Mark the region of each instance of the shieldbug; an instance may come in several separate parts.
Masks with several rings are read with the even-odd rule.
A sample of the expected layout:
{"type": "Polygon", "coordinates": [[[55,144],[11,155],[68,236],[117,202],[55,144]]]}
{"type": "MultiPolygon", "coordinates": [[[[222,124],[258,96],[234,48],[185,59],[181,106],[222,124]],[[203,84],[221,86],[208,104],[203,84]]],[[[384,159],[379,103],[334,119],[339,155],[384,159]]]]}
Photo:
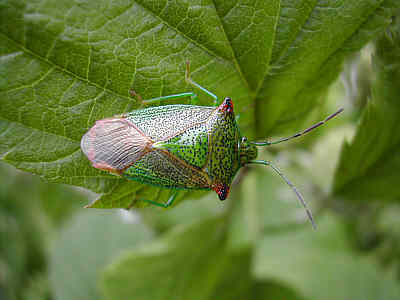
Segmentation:
{"type": "Polygon", "coordinates": [[[257,146],[266,146],[280,143],[303,135],[320,126],[340,113],[344,109],[340,109],[323,120],[308,128],[291,136],[274,141],[250,141],[245,137],[241,135],[234,115],[234,108],[232,98],[226,97],[220,104],[217,96],[190,79],[189,62],[187,62],[185,78],[188,83],[198,88],[214,99],[214,106],[201,106],[195,105],[198,96],[193,92],[164,96],[143,101],[140,96],[135,95],[145,104],[171,99],[190,97],[191,105],[182,104],[158,106],[141,109],[125,114],[97,121],[93,127],[81,138],[81,149],[95,168],[108,171],[138,182],[173,189],[174,191],[166,203],[160,203],[150,200],[143,200],[156,205],[166,207],[171,205],[180,189],[199,189],[214,190],[218,195],[220,200],[225,200],[228,196],[232,180],[240,168],[248,164],[259,164],[269,166],[293,189],[306,211],[311,223],[315,226],[312,215],[303,198],[296,188],[276,166],[269,161],[257,160],[257,146]]]}

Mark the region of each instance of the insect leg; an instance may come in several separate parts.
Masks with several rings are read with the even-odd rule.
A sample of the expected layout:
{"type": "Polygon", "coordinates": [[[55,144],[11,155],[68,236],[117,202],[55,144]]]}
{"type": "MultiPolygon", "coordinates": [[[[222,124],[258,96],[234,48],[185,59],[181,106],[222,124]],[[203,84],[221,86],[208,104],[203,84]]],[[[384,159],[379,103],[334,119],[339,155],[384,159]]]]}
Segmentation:
{"type": "Polygon", "coordinates": [[[142,201],[144,201],[156,206],[162,207],[166,208],[172,205],[178,194],[178,191],[174,191],[172,195],[169,198],[166,203],[161,203],[151,200],[147,200],[143,199],[142,201]]]}
{"type": "Polygon", "coordinates": [[[169,198],[167,202],[166,204],[165,202],[165,207],[171,206],[176,198],[178,194],[178,191],[174,191],[172,195],[169,198]]]}
{"type": "Polygon", "coordinates": [[[210,96],[214,99],[214,105],[217,106],[219,101],[217,96],[211,92],[201,86],[197,83],[192,80],[190,76],[190,63],[188,60],[186,63],[186,67],[185,78],[186,82],[200,89],[204,92],[210,96]]]}
{"type": "Polygon", "coordinates": [[[151,99],[143,100],[142,97],[133,90],[131,90],[130,93],[133,96],[137,96],[138,100],[142,103],[141,107],[142,106],[149,104],[166,100],[177,99],[181,98],[190,97],[190,104],[194,105],[195,104],[196,104],[198,99],[197,95],[193,92],[185,92],[183,93],[170,95],[153,98],[151,99]]]}

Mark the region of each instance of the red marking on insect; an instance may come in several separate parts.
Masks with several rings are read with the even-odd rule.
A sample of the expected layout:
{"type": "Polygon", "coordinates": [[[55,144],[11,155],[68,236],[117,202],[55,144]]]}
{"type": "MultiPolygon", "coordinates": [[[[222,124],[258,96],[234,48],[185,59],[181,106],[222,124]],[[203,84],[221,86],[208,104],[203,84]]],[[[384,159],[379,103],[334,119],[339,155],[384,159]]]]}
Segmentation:
{"type": "Polygon", "coordinates": [[[229,191],[229,185],[220,183],[218,184],[214,184],[212,187],[212,188],[218,195],[220,200],[224,200],[228,197],[229,191]]]}
{"type": "Polygon", "coordinates": [[[219,109],[220,111],[229,113],[233,113],[233,101],[228,97],[227,96],[219,107],[219,109]]]}

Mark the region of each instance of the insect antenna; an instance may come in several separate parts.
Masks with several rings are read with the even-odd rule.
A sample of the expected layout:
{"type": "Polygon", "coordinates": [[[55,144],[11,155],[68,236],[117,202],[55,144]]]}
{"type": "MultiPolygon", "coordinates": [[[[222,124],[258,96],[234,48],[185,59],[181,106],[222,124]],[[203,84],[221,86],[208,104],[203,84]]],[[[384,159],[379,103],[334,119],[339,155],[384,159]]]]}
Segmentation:
{"type": "Polygon", "coordinates": [[[257,146],[267,146],[275,144],[278,144],[301,136],[324,124],[328,121],[336,116],[343,111],[343,108],[340,108],[339,110],[334,113],[330,115],[322,121],[321,121],[302,131],[291,136],[284,138],[282,138],[276,141],[267,141],[257,142],[251,141],[253,142],[248,142],[250,143],[257,146]]]}
{"type": "Polygon", "coordinates": [[[300,201],[306,212],[307,216],[311,223],[314,229],[316,229],[316,225],[310,209],[309,208],[302,195],[286,176],[281,172],[279,168],[278,168],[270,162],[269,161],[261,160],[252,160],[254,161],[250,161],[247,163],[256,164],[260,164],[264,165],[269,166],[290,186],[300,201]]]}

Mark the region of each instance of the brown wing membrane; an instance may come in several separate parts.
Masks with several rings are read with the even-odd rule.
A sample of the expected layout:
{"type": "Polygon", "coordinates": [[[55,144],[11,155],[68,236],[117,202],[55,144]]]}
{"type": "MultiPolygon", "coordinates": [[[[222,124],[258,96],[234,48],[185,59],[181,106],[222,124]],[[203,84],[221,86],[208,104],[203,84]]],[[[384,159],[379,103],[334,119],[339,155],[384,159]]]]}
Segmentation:
{"type": "Polygon", "coordinates": [[[95,125],[82,137],[81,144],[81,148],[92,164],[96,168],[119,173],[131,165],[136,161],[144,154],[148,151],[148,147],[152,141],[147,137],[130,122],[123,118],[110,118],[97,121],[95,125]]]}

